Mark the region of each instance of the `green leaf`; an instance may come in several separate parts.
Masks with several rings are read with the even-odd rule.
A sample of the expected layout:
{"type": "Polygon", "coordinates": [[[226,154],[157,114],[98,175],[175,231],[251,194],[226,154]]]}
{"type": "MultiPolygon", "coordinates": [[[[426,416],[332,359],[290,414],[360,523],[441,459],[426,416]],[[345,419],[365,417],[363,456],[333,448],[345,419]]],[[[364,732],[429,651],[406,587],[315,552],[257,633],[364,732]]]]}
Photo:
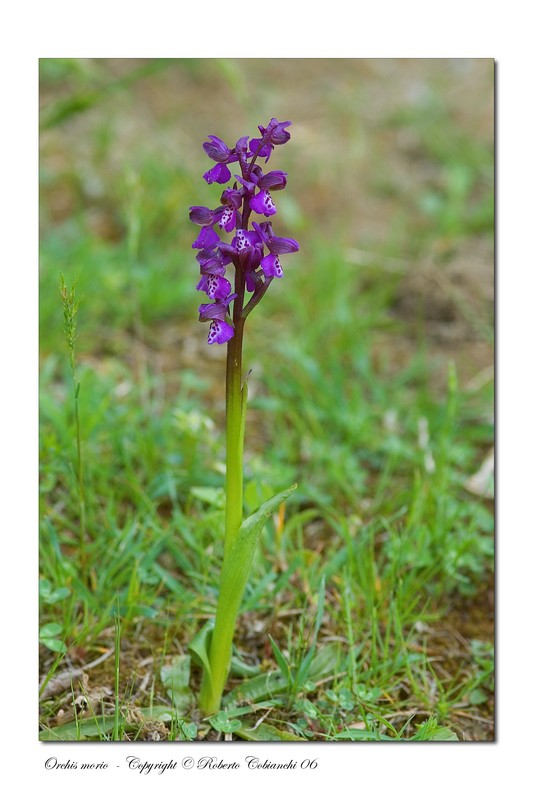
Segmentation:
{"type": "Polygon", "coordinates": [[[57,652],[63,654],[67,652],[67,648],[63,641],[59,639],[53,638],[45,638],[41,637],[40,642],[45,646],[52,651],[57,652]]]}
{"type": "Polygon", "coordinates": [[[291,494],[295,491],[297,486],[293,486],[275,495],[265,502],[250,516],[244,521],[239,530],[237,537],[229,555],[224,562],[221,575],[219,606],[224,609],[225,618],[232,619],[236,618],[252,563],[257,541],[266,521],[291,494]]]}
{"type": "Polygon", "coordinates": [[[457,734],[450,729],[444,727],[439,729],[426,740],[439,741],[459,741],[457,734]]]}
{"type": "Polygon", "coordinates": [[[183,739],[191,741],[196,739],[198,731],[198,728],[196,724],[192,722],[180,722],[179,727],[180,733],[183,739]]]}
{"type": "Polygon", "coordinates": [[[368,741],[393,741],[394,739],[388,737],[380,734],[376,731],[370,731],[362,729],[349,729],[335,735],[335,740],[348,740],[355,741],[359,740],[368,741]]]}
{"type": "Polygon", "coordinates": [[[255,702],[262,699],[269,698],[286,691],[288,687],[288,683],[286,679],[279,670],[275,670],[244,681],[238,686],[227,694],[223,699],[224,706],[228,708],[238,704],[245,704],[255,702]]]}
{"type": "Polygon", "coordinates": [[[237,617],[253,560],[256,545],[262,529],[267,519],[296,489],[295,485],[279,493],[262,504],[259,509],[244,521],[239,528],[235,537],[230,540],[228,537],[229,527],[226,531],[226,549],[221,572],[216,624],[214,628],[212,642],[209,648],[209,664],[208,681],[203,683],[200,703],[205,708],[217,709],[220,705],[220,699],[230,666],[232,643],[237,617]]]}
{"type": "Polygon", "coordinates": [[[319,648],[311,664],[309,671],[309,677],[316,679],[325,676],[333,675],[337,666],[339,658],[339,646],[335,643],[330,643],[319,648]]]}
{"type": "Polygon", "coordinates": [[[228,733],[235,732],[241,728],[242,722],[237,719],[230,719],[227,712],[223,711],[220,711],[208,719],[212,727],[219,732],[228,733]]]}
{"type": "Polygon", "coordinates": [[[297,742],[306,741],[307,739],[286,731],[280,730],[273,726],[262,722],[258,727],[254,728],[248,727],[242,727],[236,732],[237,736],[245,740],[252,741],[299,741],[297,742]]]}
{"type": "Polygon", "coordinates": [[[455,732],[454,732],[449,728],[440,726],[435,718],[430,718],[425,722],[417,726],[417,730],[414,736],[409,740],[418,741],[431,741],[435,740],[442,741],[457,741],[459,740],[455,732]]]}
{"type": "Polygon", "coordinates": [[[218,509],[223,509],[225,506],[225,494],[223,488],[205,487],[192,487],[190,490],[191,495],[200,500],[206,504],[218,509]]]}
{"type": "Polygon", "coordinates": [[[61,624],[55,622],[51,622],[41,627],[39,632],[40,638],[48,638],[57,636],[61,634],[63,629],[61,624]]]}
{"type": "Polygon", "coordinates": [[[176,709],[165,705],[153,705],[147,708],[140,708],[140,711],[147,719],[164,722],[175,720],[177,715],[176,709]]]}
{"type": "Polygon", "coordinates": [[[52,651],[64,654],[67,650],[65,643],[56,636],[61,635],[63,629],[61,625],[55,622],[51,622],[40,628],[39,635],[39,639],[41,643],[52,651]]]}
{"type": "Polygon", "coordinates": [[[274,657],[278,665],[281,672],[287,681],[290,679],[290,666],[286,658],[281,651],[278,646],[274,639],[269,634],[269,638],[271,645],[274,657]]]}
{"type": "Polygon", "coordinates": [[[487,695],[482,689],[478,688],[474,688],[470,693],[469,698],[469,703],[472,705],[481,705],[485,703],[487,699],[487,695]]]}
{"type": "Polygon", "coordinates": [[[247,663],[234,654],[231,659],[230,671],[233,675],[241,677],[252,677],[261,673],[261,667],[258,665],[252,665],[247,663]]]}
{"type": "Polygon", "coordinates": [[[214,620],[208,620],[194,637],[189,644],[188,649],[195,663],[204,669],[210,680],[211,677],[210,665],[209,658],[209,648],[214,624],[214,620]]]}
{"type": "MultiPolygon", "coordinates": [[[[288,688],[288,679],[277,669],[244,681],[224,697],[224,705],[227,709],[239,704],[248,704],[275,696],[286,692],[288,688]]],[[[338,661],[339,649],[337,644],[326,644],[318,650],[309,668],[309,676],[315,679],[334,674],[338,661]]]]}
{"type": "Polygon", "coordinates": [[[70,589],[65,586],[53,589],[49,580],[42,578],[39,582],[39,595],[42,602],[49,604],[53,604],[65,598],[71,594],[70,589]]]}
{"type": "Polygon", "coordinates": [[[315,705],[307,698],[304,698],[297,701],[296,705],[297,709],[307,717],[313,719],[317,719],[319,712],[315,705]]]}
{"type": "Polygon", "coordinates": [[[355,702],[353,694],[348,688],[344,687],[339,690],[338,699],[340,707],[347,711],[351,711],[355,706],[355,702]]]}
{"type": "Polygon", "coordinates": [[[191,659],[189,655],[179,655],[174,657],[169,665],[164,665],[161,669],[161,679],[174,706],[179,713],[184,712],[190,706],[192,699],[192,694],[189,687],[190,675],[190,665],[191,659]]]}
{"type": "Polygon", "coordinates": [[[55,728],[47,728],[41,731],[39,735],[39,740],[44,741],[71,741],[93,739],[95,738],[101,740],[106,738],[108,733],[112,731],[114,726],[114,716],[95,716],[89,719],[77,720],[55,728]]]}

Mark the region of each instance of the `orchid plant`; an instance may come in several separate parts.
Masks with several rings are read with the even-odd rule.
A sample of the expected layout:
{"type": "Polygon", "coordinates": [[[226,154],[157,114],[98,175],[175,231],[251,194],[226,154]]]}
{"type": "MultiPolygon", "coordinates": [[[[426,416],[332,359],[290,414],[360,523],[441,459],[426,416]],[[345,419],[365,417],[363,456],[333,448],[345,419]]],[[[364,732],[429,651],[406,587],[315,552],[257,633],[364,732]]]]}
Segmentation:
{"type": "Polygon", "coordinates": [[[263,297],[273,280],[284,276],[280,256],[296,252],[300,247],[295,239],[275,236],[270,219],[277,211],[271,192],[283,190],[287,184],[287,173],[279,170],[264,171],[257,161],[268,162],[275,146],[288,142],[290,121],[280,122],[273,117],[266,127],[259,126],[260,138],[241,137],[232,149],[214,134],[203,145],[204,151],[216,164],[202,176],[207,183],[225,185],[232,180],[231,163],[240,169],[231,186],[223,190],[218,207],[213,210],[203,206],[191,206],[188,218],[202,229],[191,246],[199,251],[196,256],[200,269],[199,291],[205,293],[210,301],[199,305],[199,320],[209,323],[208,344],[227,344],[226,382],[226,496],[224,553],[215,622],[205,629],[191,646],[203,666],[200,707],[207,716],[218,711],[229,672],[233,639],[238,612],[251,566],[256,543],[266,520],[294,490],[295,485],[267,500],[254,514],[243,521],[243,455],[247,390],[247,382],[243,377],[242,358],[244,325],[249,315],[263,297]],[[233,234],[231,242],[221,241],[221,232],[233,234]],[[234,266],[233,285],[227,275],[227,266],[234,266]]]}

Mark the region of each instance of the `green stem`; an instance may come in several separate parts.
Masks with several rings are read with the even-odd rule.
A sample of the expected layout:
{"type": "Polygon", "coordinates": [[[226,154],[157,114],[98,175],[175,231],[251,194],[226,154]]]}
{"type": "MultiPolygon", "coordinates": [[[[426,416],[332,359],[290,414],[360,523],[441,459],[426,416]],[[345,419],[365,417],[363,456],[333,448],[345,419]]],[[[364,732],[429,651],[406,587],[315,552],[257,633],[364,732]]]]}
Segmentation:
{"type": "Polygon", "coordinates": [[[244,322],[242,318],[235,326],[235,334],[228,344],[226,375],[226,502],[225,525],[225,555],[230,551],[242,522],[243,508],[243,443],[244,435],[242,368],[242,343],[244,322]]]}
{"type": "MultiPolygon", "coordinates": [[[[235,332],[227,347],[226,382],[226,500],[224,556],[221,574],[232,558],[232,550],[243,520],[243,458],[246,394],[246,389],[242,380],[242,360],[243,332],[245,319],[242,315],[245,290],[244,276],[240,270],[236,270],[235,288],[237,296],[234,302],[234,324],[235,332]]],[[[200,706],[204,714],[211,715],[219,710],[223,691],[229,671],[233,638],[238,610],[238,606],[228,602],[220,595],[209,652],[210,673],[204,671],[200,695],[200,706]]]]}

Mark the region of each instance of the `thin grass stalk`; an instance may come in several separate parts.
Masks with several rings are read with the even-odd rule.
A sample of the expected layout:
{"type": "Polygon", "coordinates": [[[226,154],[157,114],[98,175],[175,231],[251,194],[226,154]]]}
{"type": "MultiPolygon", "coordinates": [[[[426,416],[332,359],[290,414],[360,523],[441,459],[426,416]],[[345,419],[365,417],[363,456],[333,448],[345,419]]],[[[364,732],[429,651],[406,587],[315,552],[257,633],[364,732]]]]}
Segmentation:
{"type": "Polygon", "coordinates": [[[118,606],[115,616],[115,637],[114,641],[115,649],[114,678],[114,687],[115,699],[114,716],[113,739],[115,741],[121,740],[120,731],[120,702],[119,698],[120,680],[120,656],[121,634],[121,628],[119,610],[118,606]]]}
{"type": "Polygon", "coordinates": [[[74,390],[74,407],[76,446],[76,477],[78,494],[80,521],[79,549],[80,557],[80,570],[83,582],[88,584],[87,563],[87,538],[86,515],[86,501],[84,477],[84,467],[82,453],[79,399],[81,384],[77,377],[75,353],[75,344],[77,337],[77,315],[79,308],[79,301],[76,297],[76,283],[68,290],[65,284],[63,275],[60,275],[60,292],[63,304],[64,320],[64,331],[69,353],[69,362],[74,390]]]}

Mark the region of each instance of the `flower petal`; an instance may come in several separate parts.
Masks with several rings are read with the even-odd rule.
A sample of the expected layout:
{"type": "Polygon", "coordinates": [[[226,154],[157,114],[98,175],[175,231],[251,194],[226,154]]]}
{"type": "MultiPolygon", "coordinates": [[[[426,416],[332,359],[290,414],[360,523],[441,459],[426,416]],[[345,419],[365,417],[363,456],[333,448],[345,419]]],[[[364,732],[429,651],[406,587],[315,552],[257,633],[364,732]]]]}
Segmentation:
{"type": "Polygon", "coordinates": [[[204,291],[210,299],[219,300],[224,300],[231,293],[231,284],[227,279],[219,275],[213,274],[203,274],[200,280],[196,287],[198,291],[204,291]]]}
{"type": "Polygon", "coordinates": [[[246,249],[260,244],[260,239],[258,235],[252,231],[237,228],[235,237],[232,244],[239,253],[246,249]]]}
{"type": "Polygon", "coordinates": [[[227,232],[231,232],[235,228],[236,224],[237,209],[229,204],[224,210],[219,222],[219,227],[227,232]]]}
{"type": "Polygon", "coordinates": [[[192,248],[201,249],[208,249],[214,247],[220,240],[218,234],[214,231],[212,226],[204,226],[201,230],[197,238],[192,244],[192,248]]]}
{"type": "Polygon", "coordinates": [[[290,134],[284,129],[291,125],[291,121],[279,122],[274,117],[270,122],[267,129],[269,133],[269,140],[272,144],[279,145],[287,142],[290,138],[290,134]]]}
{"type": "Polygon", "coordinates": [[[273,147],[269,142],[264,143],[262,139],[252,139],[249,144],[249,148],[251,152],[259,157],[264,157],[267,162],[273,149],[273,147]]]}
{"type": "Polygon", "coordinates": [[[204,226],[211,224],[213,220],[213,211],[206,207],[202,206],[192,206],[189,210],[189,217],[190,221],[196,224],[204,226]]]}
{"type": "Polygon", "coordinates": [[[231,178],[231,172],[225,163],[217,163],[214,167],[203,175],[203,177],[209,185],[215,182],[221,184],[227,183],[231,178]]]}
{"type": "Polygon", "coordinates": [[[250,199],[250,206],[256,213],[264,215],[268,217],[274,215],[276,212],[276,208],[269,192],[264,189],[250,199]]]}
{"type": "Polygon", "coordinates": [[[227,247],[225,243],[220,241],[217,248],[210,248],[200,249],[196,255],[196,259],[200,265],[201,272],[207,272],[215,274],[224,274],[224,267],[231,262],[233,256],[227,254],[222,250],[222,246],[227,247]],[[223,270],[211,268],[213,261],[219,263],[223,270]],[[204,267],[209,264],[210,268],[204,270],[204,267]]]}
{"type": "Polygon", "coordinates": [[[232,338],[234,334],[234,329],[231,325],[224,321],[218,320],[213,320],[211,323],[208,335],[207,342],[209,344],[223,344],[232,338]]]}
{"type": "Polygon", "coordinates": [[[251,293],[253,293],[257,286],[258,279],[258,274],[254,270],[245,271],[245,280],[246,290],[251,293]]]}
{"type": "Polygon", "coordinates": [[[287,173],[280,170],[273,170],[264,175],[261,176],[258,181],[258,185],[260,189],[277,190],[285,189],[287,182],[287,173]]]}
{"type": "Polygon", "coordinates": [[[231,154],[231,150],[221,139],[211,134],[208,138],[212,141],[203,143],[203,149],[212,160],[223,163],[227,162],[231,154]]]}
{"type": "Polygon", "coordinates": [[[232,293],[224,298],[213,303],[205,303],[200,305],[198,310],[200,315],[199,318],[200,321],[205,321],[214,319],[225,320],[229,304],[238,296],[236,293],[232,293]]]}
{"type": "Polygon", "coordinates": [[[261,260],[261,266],[266,277],[276,277],[280,278],[283,277],[283,270],[278,256],[274,254],[270,254],[261,260]]]}
{"type": "MultiPolygon", "coordinates": [[[[241,176],[235,174],[234,176],[236,180],[242,184],[247,194],[253,194],[256,188],[256,183],[251,181],[246,180],[241,176]]],[[[255,174],[251,176],[255,178],[255,174]]]]}
{"type": "Polygon", "coordinates": [[[216,302],[214,303],[205,303],[200,305],[198,309],[199,313],[199,321],[211,321],[214,319],[224,321],[226,317],[226,308],[224,304],[216,302]]]}
{"type": "Polygon", "coordinates": [[[291,238],[286,238],[274,236],[270,236],[267,243],[267,246],[271,253],[280,254],[292,253],[299,250],[299,245],[297,241],[291,238]]]}

